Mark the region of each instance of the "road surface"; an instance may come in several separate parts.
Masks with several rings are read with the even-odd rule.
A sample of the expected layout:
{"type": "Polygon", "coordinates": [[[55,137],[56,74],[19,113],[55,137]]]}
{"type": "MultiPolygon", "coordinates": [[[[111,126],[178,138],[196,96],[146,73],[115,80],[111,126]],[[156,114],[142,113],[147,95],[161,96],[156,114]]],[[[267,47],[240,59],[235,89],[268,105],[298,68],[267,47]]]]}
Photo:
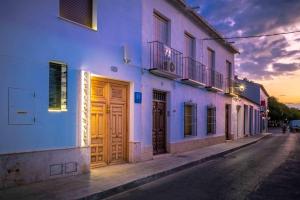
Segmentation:
{"type": "Polygon", "coordinates": [[[111,200],[115,200],[119,199],[126,200],[163,200],[214,199],[228,200],[255,199],[263,200],[268,199],[300,199],[300,134],[283,134],[277,133],[264,139],[255,144],[214,160],[163,178],[109,198],[111,200]]]}

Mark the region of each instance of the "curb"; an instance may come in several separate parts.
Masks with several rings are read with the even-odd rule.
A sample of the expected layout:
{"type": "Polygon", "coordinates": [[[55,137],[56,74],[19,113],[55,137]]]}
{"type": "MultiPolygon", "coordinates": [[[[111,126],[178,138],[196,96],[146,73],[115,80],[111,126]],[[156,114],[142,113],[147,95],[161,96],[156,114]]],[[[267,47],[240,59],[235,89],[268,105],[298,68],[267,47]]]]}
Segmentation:
{"type": "Polygon", "coordinates": [[[263,135],[262,137],[258,138],[258,139],[243,145],[212,155],[206,157],[198,160],[192,161],[188,163],[178,166],[174,168],[144,177],[116,187],[109,189],[105,191],[101,191],[97,193],[89,195],[85,197],[79,198],[81,200],[91,200],[102,199],[110,197],[119,193],[125,192],[126,191],[137,187],[154,181],[164,177],[175,173],[195,166],[203,163],[223,156],[238,150],[256,143],[264,138],[271,136],[269,135],[263,135]]]}

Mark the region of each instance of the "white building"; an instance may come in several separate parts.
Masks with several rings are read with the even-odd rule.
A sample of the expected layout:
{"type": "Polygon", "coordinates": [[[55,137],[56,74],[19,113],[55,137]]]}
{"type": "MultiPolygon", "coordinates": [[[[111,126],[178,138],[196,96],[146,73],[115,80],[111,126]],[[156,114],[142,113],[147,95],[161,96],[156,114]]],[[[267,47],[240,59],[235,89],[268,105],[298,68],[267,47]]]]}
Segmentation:
{"type": "Polygon", "coordinates": [[[246,89],[242,92],[236,92],[239,94],[239,98],[234,99],[233,104],[236,109],[232,111],[237,113],[232,114],[236,117],[236,123],[234,123],[236,126],[236,138],[240,138],[261,133],[267,133],[268,117],[268,99],[269,95],[263,85],[250,81],[246,79],[240,80],[242,79],[236,79],[236,83],[243,86],[246,89]]]}
{"type": "Polygon", "coordinates": [[[235,48],[221,39],[213,40],[205,38],[221,38],[220,34],[181,0],[83,0],[79,1],[63,0],[28,0],[24,1],[8,0],[0,6],[0,21],[1,29],[0,46],[1,101],[0,128],[1,132],[0,149],[0,188],[10,186],[87,172],[92,168],[108,165],[154,159],[156,154],[181,152],[234,139],[241,129],[237,129],[237,116],[233,91],[234,61],[235,48]]]}

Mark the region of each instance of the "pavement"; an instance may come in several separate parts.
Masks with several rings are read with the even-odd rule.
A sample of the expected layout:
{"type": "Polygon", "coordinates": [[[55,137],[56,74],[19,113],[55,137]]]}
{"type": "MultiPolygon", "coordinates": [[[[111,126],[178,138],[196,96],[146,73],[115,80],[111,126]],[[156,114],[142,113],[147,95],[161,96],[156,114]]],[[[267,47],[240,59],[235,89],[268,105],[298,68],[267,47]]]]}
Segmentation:
{"type": "Polygon", "coordinates": [[[162,178],[108,198],[110,200],[164,200],[168,199],[177,200],[236,200],[276,200],[293,200],[300,199],[300,193],[299,189],[300,183],[300,170],[299,166],[300,160],[300,134],[273,134],[272,136],[234,152],[190,168],[162,178]]]}
{"type": "Polygon", "coordinates": [[[266,133],[268,134],[258,135],[215,145],[183,153],[175,154],[168,154],[156,157],[152,160],[138,163],[132,163],[110,166],[91,170],[90,174],[86,174],[70,177],[57,179],[11,188],[0,190],[0,199],[41,199],[45,200],[50,199],[101,199],[106,198],[151,182],[175,173],[197,166],[198,164],[213,160],[240,149],[256,143],[262,139],[271,135],[272,134],[266,133]]]}

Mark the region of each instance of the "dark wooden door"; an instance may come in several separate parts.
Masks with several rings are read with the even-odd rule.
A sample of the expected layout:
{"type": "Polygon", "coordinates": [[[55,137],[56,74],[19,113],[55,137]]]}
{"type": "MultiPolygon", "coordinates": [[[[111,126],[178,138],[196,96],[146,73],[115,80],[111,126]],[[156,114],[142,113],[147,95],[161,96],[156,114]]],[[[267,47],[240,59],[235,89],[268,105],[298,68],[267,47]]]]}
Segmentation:
{"type": "Polygon", "coordinates": [[[225,130],[226,140],[230,140],[231,139],[231,135],[229,134],[231,134],[230,127],[230,113],[231,113],[230,109],[230,105],[226,104],[225,109],[225,130]]]}
{"type": "Polygon", "coordinates": [[[166,153],[166,102],[164,101],[154,99],[153,104],[153,133],[152,137],[153,149],[153,154],[155,155],[159,154],[166,153]]]}

